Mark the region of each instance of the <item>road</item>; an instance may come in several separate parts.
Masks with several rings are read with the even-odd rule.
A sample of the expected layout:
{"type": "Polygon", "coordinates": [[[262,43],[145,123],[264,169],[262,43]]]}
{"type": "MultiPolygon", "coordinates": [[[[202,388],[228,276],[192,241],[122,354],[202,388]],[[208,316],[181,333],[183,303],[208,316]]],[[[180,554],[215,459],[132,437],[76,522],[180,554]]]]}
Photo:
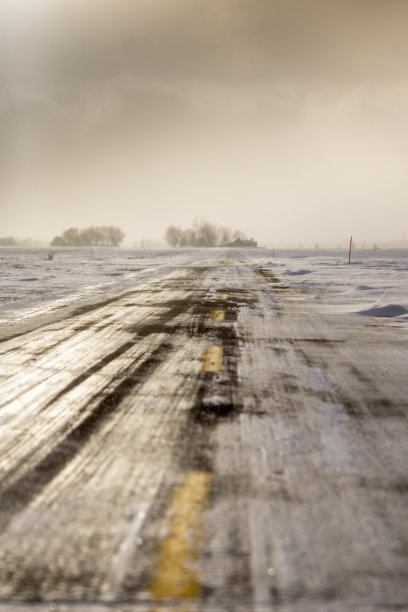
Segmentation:
{"type": "Polygon", "coordinates": [[[307,291],[282,281],[273,270],[254,265],[248,252],[209,251],[207,258],[169,269],[147,283],[76,306],[36,328],[8,338],[5,329],[0,347],[0,401],[1,533],[0,610],[166,611],[315,612],[408,610],[407,444],[408,344],[406,331],[387,321],[323,310],[307,291]]]}

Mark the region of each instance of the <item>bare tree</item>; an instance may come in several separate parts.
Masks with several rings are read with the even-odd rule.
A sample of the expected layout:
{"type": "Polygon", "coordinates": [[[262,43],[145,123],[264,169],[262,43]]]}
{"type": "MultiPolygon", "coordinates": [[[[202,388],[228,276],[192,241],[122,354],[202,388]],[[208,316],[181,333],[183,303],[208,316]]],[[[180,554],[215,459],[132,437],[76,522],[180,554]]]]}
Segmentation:
{"type": "Polygon", "coordinates": [[[92,226],[81,230],[77,228],[71,228],[67,230],[61,236],[57,236],[51,241],[51,246],[119,246],[125,235],[120,228],[113,226],[108,226],[96,227],[92,226]]]}
{"type": "Polygon", "coordinates": [[[181,228],[174,226],[169,226],[166,231],[164,237],[167,243],[173,248],[180,245],[181,240],[182,232],[181,228]]]}
{"type": "Polygon", "coordinates": [[[237,230],[233,233],[231,229],[225,226],[219,227],[204,220],[197,218],[193,220],[192,227],[183,230],[179,227],[173,226],[168,227],[165,233],[165,241],[172,246],[192,247],[196,246],[201,247],[212,247],[224,244],[231,241],[232,237],[246,239],[245,233],[237,230]]]}
{"type": "Polygon", "coordinates": [[[112,226],[108,226],[106,229],[107,235],[109,242],[110,245],[115,246],[119,246],[119,245],[123,240],[125,235],[121,229],[117,227],[112,226]]]}
{"type": "Polygon", "coordinates": [[[195,219],[193,222],[193,226],[195,233],[197,246],[211,247],[217,245],[217,231],[216,226],[209,223],[203,219],[195,219]]]}
{"type": "Polygon", "coordinates": [[[55,247],[60,247],[67,246],[67,244],[65,241],[62,237],[63,236],[55,236],[52,241],[51,240],[50,246],[55,247]]]}
{"type": "Polygon", "coordinates": [[[67,246],[80,246],[79,229],[77,228],[68,228],[70,229],[64,231],[62,235],[62,239],[63,239],[67,246]]]}
{"type": "Polygon", "coordinates": [[[195,246],[197,245],[196,234],[194,229],[192,228],[187,228],[189,229],[182,230],[180,240],[180,246],[185,247],[190,246],[195,246]]]}
{"type": "Polygon", "coordinates": [[[218,245],[222,245],[231,241],[232,239],[232,232],[231,228],[224,226],[223,226],[219,228],[218,237],[218,245]]]}
{"type": "Polygon", "coordinates": [[[217,242],[217,230],[215,226],[205,221],[202,226],[202,231],[201,233],[203,246],[212,247],[216,246],[217,242]]]}

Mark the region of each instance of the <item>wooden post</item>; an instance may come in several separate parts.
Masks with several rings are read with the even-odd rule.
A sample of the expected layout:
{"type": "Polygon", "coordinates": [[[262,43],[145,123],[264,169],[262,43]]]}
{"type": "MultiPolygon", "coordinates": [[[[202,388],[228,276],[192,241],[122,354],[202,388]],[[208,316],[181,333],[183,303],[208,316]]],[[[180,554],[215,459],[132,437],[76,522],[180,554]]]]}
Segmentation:
{"type": "Polygon", "coordinates": [[[352,235],[350,238],[349,258],[349,263],[348,261],[349,265],[351,262],[351,258],[352,242],[352,235]]]}

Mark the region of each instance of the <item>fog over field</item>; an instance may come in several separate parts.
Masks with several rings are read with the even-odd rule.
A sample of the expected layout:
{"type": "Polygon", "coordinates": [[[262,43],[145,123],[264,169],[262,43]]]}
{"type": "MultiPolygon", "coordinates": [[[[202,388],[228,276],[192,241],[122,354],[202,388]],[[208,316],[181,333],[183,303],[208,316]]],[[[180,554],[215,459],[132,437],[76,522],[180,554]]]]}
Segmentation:
{"type": "Polygon", "coordinates": [[[406,0],[135,0],[0,0],[0,185],[1,235],[32,236],[47,242],[70,226],[115,225],[125,231],[127,245],[144,238],[161,239],[169,224],[186,226],[196,218],[206,218],[214,224],[238,227],[261,243],[345,244],[352,233],[357,242],[404,241],[407,231],[408,84],[407,79],[408,41],[406,34],[408,7],[406,0]]]}

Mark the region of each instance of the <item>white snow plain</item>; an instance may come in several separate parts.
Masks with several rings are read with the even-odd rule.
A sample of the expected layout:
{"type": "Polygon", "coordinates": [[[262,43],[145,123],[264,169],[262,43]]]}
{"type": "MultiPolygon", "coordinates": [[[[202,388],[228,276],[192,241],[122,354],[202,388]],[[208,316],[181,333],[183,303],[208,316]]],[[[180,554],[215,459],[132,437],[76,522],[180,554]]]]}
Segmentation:
{"type": "Polygon", "coordinates": [[[146,283],[156,276],[162,276],[166,269],[170,271],[177,265],[182,265],[195,259],[190,250],[163,250],[98,248],[30,249],[2,247],[0,251],[0,324],[30,319],[35,316],[53,312],[57,309],[95,299],[103,299],[103,296],[114,291],[124,290],[130,286],[146,283]]]}
{"type": "Polygon", "coordinates": [[[408,321],[408,249],[370,250],[356,250],[352,252],[351,263],[348,263],[348,252],[341,250],[311,250],[307,251],[293,250],[275,251],[274,257],[270,258],[270,250],[264,252],[266,257],[258,257],[256,265],[260,264],[275,270],[285,283],[319,290],[316,292],[306,293],[301,298],[317,300],[329,308],[338,312],[356,313],[362,315],[374,317],[384,317],[408,321]]]}
{"type": "MultiPolygon", "coordinates": [[[[143,284],[177,267],[194,261],[212,258],[223,253],[225,249],[145,249],[71,248],[58,250],[9,248],[3,247],[0,251],[0,324],[9,323],[30,319],[35,315],[53,312],[58,309],[138,284],[143,284]],[[51,251],[54,259],[47,259],[51,251]]],[[[353,250],[351,264],[348,263],[348,253],[343,250],[296,250],[242,249],[240,254],[250,267],[270,267],[279,277],[283,285],[294,285],[315,290],[302,293],[302,299],[319,301],[321,305],[339,312],[351,312],[373,317],[386,317],[401,321],[408,321],[408,249],[378,250],[353,250]]]]}

